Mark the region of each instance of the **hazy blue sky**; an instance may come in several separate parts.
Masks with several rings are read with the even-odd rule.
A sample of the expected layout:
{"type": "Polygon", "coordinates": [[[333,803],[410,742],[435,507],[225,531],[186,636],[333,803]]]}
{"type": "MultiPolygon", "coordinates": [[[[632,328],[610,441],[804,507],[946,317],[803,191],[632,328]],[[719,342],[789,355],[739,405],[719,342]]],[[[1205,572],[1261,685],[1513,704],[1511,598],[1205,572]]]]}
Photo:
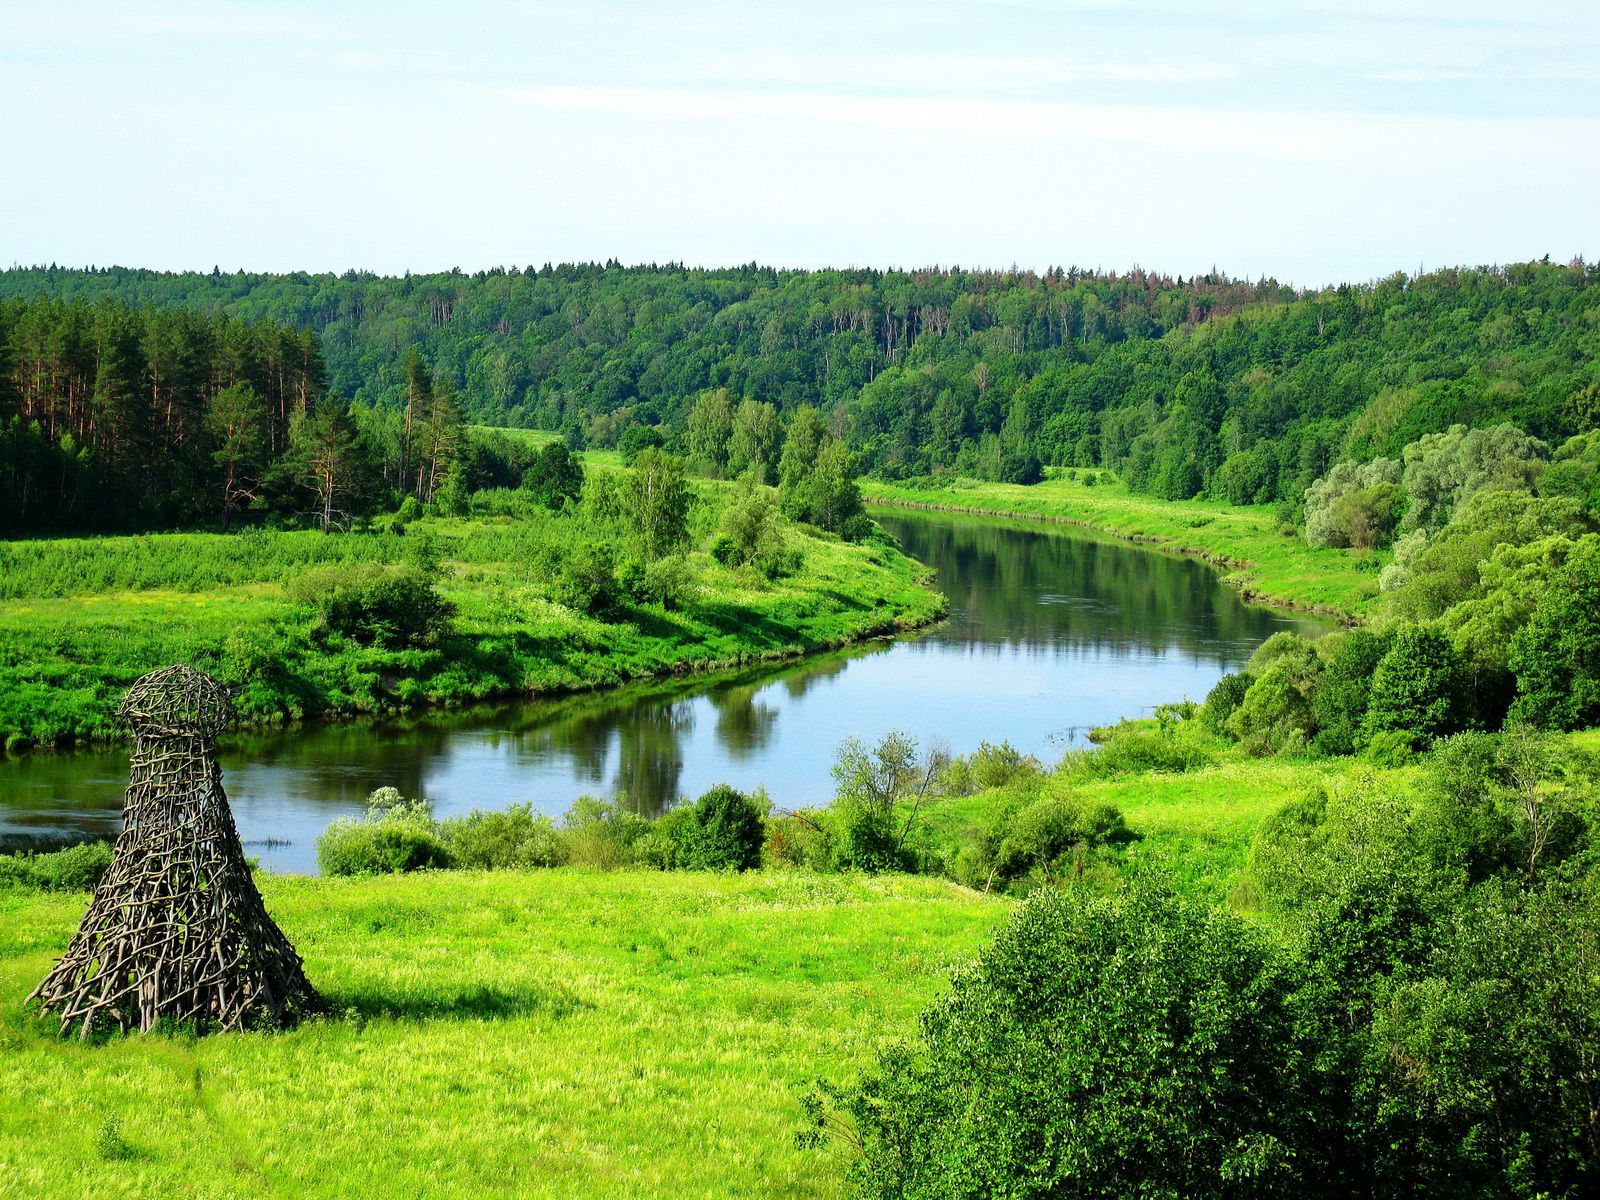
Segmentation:
{"type": "Polygon", "coordinates": [[[0,76],[11,114],[0,127],[0,260],[207,268],[420,270],[600,258],[795,265],[1141,265],[1185,274],[1211,267],[1314,284],[1428,266],[1600,253],[1600,1],[1373,0],[1108,3],[943,2],[669,3],[266,3],[4,0],[0,4],[0,76]]]}

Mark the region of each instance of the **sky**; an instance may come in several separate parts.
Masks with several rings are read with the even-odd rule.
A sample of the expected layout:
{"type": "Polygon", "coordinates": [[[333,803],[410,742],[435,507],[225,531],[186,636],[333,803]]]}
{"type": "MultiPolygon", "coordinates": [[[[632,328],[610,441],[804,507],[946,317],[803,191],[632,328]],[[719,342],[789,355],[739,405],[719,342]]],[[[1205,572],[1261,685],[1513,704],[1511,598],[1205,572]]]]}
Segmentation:
{"type": "Polygon", "coordinates": [[[1600,255],[1600,1],[1175,0],[1165,3],[950,0],[771,3],[464,0],[452,3],[0,0],[0,77],[9,111],[0,128],[0,264],[132,265],[171,269],[430,271],[607,259],[791,266],[1141,267],[1186,275],[1211,269],[1311,286],[1442,266],[1600,255]]]}

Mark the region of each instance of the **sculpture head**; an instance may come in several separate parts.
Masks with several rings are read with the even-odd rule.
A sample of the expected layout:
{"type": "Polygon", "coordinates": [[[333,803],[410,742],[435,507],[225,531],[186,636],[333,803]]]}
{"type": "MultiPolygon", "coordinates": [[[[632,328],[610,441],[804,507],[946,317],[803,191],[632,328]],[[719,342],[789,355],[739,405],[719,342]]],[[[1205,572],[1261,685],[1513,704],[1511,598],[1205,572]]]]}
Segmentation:
{"type": "Polygon", "coordinates": [[[186,665],[177,665],[146,674],[132,685],[119,706],[117,716],[140,738],[213,738],[233,721],[234,713],[233,703],[227,688],[211,676],[186,665]]]}

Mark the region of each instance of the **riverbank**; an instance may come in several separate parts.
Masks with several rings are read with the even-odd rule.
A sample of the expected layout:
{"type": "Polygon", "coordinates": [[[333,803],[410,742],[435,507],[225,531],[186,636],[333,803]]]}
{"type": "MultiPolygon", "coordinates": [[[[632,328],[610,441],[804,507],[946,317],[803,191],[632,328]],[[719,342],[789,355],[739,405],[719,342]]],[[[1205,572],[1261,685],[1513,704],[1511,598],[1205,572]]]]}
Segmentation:
{"type": "MultiPolygon", "coordinates": [[[[115,740],[114,711],[122,691],[143,672],[168,663],[187,662],[212,672],[236,690],[243,726],[268,726],[316,716],[346,716],[595,690],[642,679],[709,672],[789,659],[931,624],[945,614],[945,600],[929,587],[926,569],[884,542],[845,543],[793,529],[787,535],[800,565],[778,581],[726,567],[704,551],[688,555],[682,601],[674,605],[626,603],[599,617],[558,602],[561,565],[587,548],[570,519],[547,513],[513,517],[425,518],[395,533],[249,532],[6,542],[0,596],[0,742],[8,752],[115,740]],[[450,632],[433,646],[390,649],[319,631],[317,613],[293,594],[298,578],[331,567],[402,564],[420,558],[434,559],[438,592],[457,610],[450,632]]],[[[707,543],[721,492],[708,488],[698,520],[707,543]]]]}
{"type": "Polygon", "coordinates": [[[1271,508],[1196,501],[1168,502],[1134,494],[1107,472],[1067,472],[1057,471],[1039,484],[1024,486],[966,479],[918,480],[913,485],[862,480],[863,497],[873,505],[1036,520],[1079,526],[1198,559],[1217,567],[1226,581],[1250,601],[1354,623],[1364,619],[1378,593],[1377,578],[1384,560],[1378,555],[1309,547],[1293,530],[1285,531],[1271,508]]]}

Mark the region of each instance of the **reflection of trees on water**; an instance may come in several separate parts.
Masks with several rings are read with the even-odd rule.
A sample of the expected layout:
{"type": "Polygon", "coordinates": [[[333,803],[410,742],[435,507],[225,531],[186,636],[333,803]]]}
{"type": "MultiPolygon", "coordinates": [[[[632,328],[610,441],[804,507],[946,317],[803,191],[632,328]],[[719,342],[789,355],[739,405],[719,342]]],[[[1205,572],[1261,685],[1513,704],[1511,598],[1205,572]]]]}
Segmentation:
{"type": "Polygon", "coordinates": [[[1285,617],[1245,605],[1211,568],[1195,561],[1109,542],[1081,532],[974,518],[930,521],[879,516],[883,524],[900,538],[907,552],[936,568],[939,588],[951,599],[953,616],[939,639],[995,647],[1069,648],[1123,653],[1176,648],[1195,658],[1224,664],[1236,656],[1234,647],[1253,646],[1284,625],[1285,617]]]}
{"type": "MultiPolygon", "coordinates": [[[[600,794],[626,793],[643,811],[654,812],[676,797],[700,698],[712,714],[711,734],[730,758],[751,759],[772,747],[781,709],[838,678],[855,659],[889,651],[887,642],[872,642],[839,653],[713,678],[652,681],[613,691],[443,713],[240,734],[223,746],[224,770],[249,763],[250,796],[332,815],[359,807],[372,787],[391,785],[408,795],[428,795],[430,778],[463,777],[459,766],[487,750],[516,764],[547,763],[570,770],[580,789],[600,794]]],[[[1285,621],[1268,611],[1247,607],[1203,564],[1107,541],[1077,531],[977,518],[931,519],[883,517],[910,552],[935,568],[952,605],[953,619],[926,636],[931,645],[1132,653],[1176,648],[1195,659],[1221,665],[1238,660],[1285,621]]],[[[31,782],[11,764],[0,780],[0,829],[116,821],[126,760],[120,752],[109,756],[69,755],[32,760],[39,776],[31,782]]],[[[546,796],[478,793],[452,799],[488,808],[546,796]]]]}
{"type": "Polygon", "coordinates": [[[715,734],[720,744],[734,757],[740,759],[749,758],[769,743],[776,724],[779,711],[756,697],[768,684],[756,683],[718,689],[708,694],[707,698],[716,713],[715,734]]]}
{"type": "Polygon", "coordinates": [[[681,741],[693,726],[692,705],[687,701],[636,707],[628,718],[616,725],[619,754],[617,775],[612,785],[613,794],[626,795],[633,810],[649,815],[657,814],[678,797],[683,761],[681,741]]]}

